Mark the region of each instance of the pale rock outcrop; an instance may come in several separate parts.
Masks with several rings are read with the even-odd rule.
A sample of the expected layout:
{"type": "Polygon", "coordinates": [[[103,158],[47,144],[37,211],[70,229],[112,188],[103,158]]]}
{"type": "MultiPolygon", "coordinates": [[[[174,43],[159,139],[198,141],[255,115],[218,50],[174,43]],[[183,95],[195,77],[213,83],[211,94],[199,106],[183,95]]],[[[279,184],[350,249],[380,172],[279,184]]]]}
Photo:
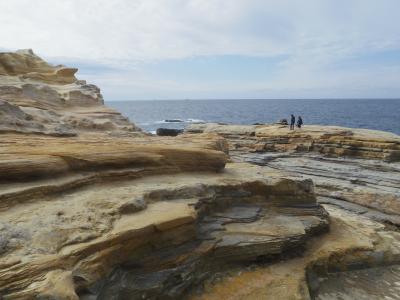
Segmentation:
{"type": "Polygon", "coordinates": [[[34,54],[32,50],[24,50],[16,52],[0,53],[0,103],[7,102],[7,108],[0,104],[0,114],[7,113],[7,119],[0,119],[0,131],[31,132],[51,135],[64,136],[76,135],[81,131],[108,131],[113,132],[117,131],[141,135],[140,129],[116,111],[104,106],[103,98],[98,87],[78,79],[74,76],[78,69],[61,66],[53,66],[34,54]],[[14,107],[26,114],[21,120],[21,114],[15,110],[10,110],[10,106],[14,107]]]}
{"type": "Polygon", "coordinates": [[[26,50],[19,50],[15,52],[0,53],[0,75],[13,76],[19,76],[23,79],[30,79],[47,83],[64,84],[69,84],[78,81],[74,75],[79,70],[75,68],[69,68],[62,66],[53,66],[34,54],[30,48],[26,50]]]}

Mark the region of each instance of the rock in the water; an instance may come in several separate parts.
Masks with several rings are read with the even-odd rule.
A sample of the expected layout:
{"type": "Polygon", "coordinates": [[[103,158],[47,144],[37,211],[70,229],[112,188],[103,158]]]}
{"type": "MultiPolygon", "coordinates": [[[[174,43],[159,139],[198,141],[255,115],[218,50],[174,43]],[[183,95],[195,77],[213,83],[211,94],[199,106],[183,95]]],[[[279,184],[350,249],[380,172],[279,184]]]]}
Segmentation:
{"type": "Polygon", "coordinates": [[[183,131],[183,129],[177,129],[163,128],[159,128],[156,130],[156,134],[159,136],[176,136],[182,133],[183,131]]]}
{"type": "Polygon", "coordinates": [[[287,119],[281,119],[277,122],[276,123],[276,124],[283,125],[288,125],[288,123],[287,119]]]}

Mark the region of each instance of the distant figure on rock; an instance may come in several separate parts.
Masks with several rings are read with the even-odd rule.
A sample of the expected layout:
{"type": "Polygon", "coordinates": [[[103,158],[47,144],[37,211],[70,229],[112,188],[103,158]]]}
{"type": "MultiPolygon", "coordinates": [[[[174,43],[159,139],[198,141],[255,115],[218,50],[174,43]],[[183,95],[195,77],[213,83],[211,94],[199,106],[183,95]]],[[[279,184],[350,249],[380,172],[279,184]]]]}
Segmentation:
{"type": "Polygon", "coordinates": [[[298,117],[297,125],[298,129],[299,127],[300,129],[303,124],[303,121],[301,116],[298,117]]]}
{"type": "Polygon", "coordinates": [[[290,130],[294,130],[295,122],[295,117],[292,113],[291,115],[290,130]]]}

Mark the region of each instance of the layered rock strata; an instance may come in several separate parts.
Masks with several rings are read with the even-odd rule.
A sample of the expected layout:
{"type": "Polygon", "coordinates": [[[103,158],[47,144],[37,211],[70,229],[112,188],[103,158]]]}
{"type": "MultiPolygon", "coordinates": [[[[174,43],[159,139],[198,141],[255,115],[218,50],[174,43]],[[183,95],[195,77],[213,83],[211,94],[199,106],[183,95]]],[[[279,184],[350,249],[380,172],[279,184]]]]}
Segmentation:
{"type": "Polygon", "coordinates": [[[29,51],[0,54],[0,231],[0,299],[180,299],[206,278],[220,270],[284,256],[287,252],[299,252],[309,238],[328,229],[328,214],[316,201],[311,180],[298,178],[288,178],[279,172],[245,163],[227,163],[229,150],[226,140],[217,134],[182,135],[177,137],[155,137],[144,134],[120,114],[104,106],[99,89],[75,78],[76,69],[50,65],[29,51]]]}
{"type": "Polygon", "coordinates": [[[78,69],[51,65],[36,55],[30,50],[23,50],[15,52],[0,53],[0,132],[13,132],[36,133],[59,136],[74,136],[80,131],[136,132],[141,131],[118,112],[103,105],[104,101],[99,88],[83,80],[79,80],[74,76],[78,69]]]}
{"type": "Polygon", "coordinates": [[[327,210],[330,216],[330,230],[328,234],[308,242],[304,256],[268,266],[256,265],[245,270],[241,269],[222,273],[207,281],[204,289],[192,294],[192,299],[338,299],[342,297],[348,299],[357,299],[367,296],[371,299],[398,298],[396,291],[397,281],[396,266],[386,267],[392,265],[400,265],[400,235],[398,231],[400,223],[400,165],[397,159],[398,136],[390,133],[374,131],[320,126],[309,126],[291,131],[285,127],[277,125],[246,126],[206,124],[192,126],[186,129],[187,134],[213,132],[225,137],[229,144],[231,160],[237,162],[246,162],[261,166],[266,169],[284,174],[289,178],[311,179],[314,183],[318,202],[327,210]],[[372,277],[377,282],[385,282],[386,288],[365,285],[372,277]],[[360,281],[350,279],[357,275],[360,281]],[[337,283],[345,281],[344,288],[337,283]],[[346,290],[346,284],[352,286],[346,290]]]}
{"type": "Polygon", "coordinates": [[[187,133],[198,133],[202,132],[207,133],[217,133],[227,138],[231,143],[231,150],[239,150],[261,152],[286,152],[290,151],[299,152],[315,152],[327,155],[339,157],[352,157],[370,159],[380,159],[388,161],[400,161],[400,138],[398,135],[386,132],[363,129],[357,129],[329,126],[306,125],[299,129],[293,130],[289,130],[288,126],[276,124],[272,125],[230,125],[208,124],[194,124],[185,129],[187,133]]]}
{"type": "Polygon", "coordinates": [[[398,216],[400,212],[400,163],[396,160],[400,137],[391,133],[360,129],[350,129],[335,127],[310,125],[293,131],[279,125],[269,125],[247,126],[204,124],[206,125],[192,125],[186,130],[191,136],[193,132],[208,133],[216,133],[228,139],[231,158],[235,161],[243,161],[294,174],[305,179],[312,179],[316,186],[316,192],[322,203],[333,203],[343,206],[343,201],[360,205],[364,208],[360,208],[355,205],[347,205],[348,209],[369,214],[375,218],[379,218],[393,224],[400,224],[398,216]],[[345,145],[355,144],[356,139],[360,147],[348,148],[349,152],[343,151],[345,145]],[[331,144],[334,139],[337,147],[333,149],[331,144]],[[283,138],[285,130],[287,135],[283,138]],[[274,143],[273,140],[281,140],[274,143]]]}
{"type": "Polygon", "coordinates": [[[368,218],[330,205],[323,205],[330,215],[330,233],[309,241],[302,257],[295,258],[268,265],[255,265],[246,269],[237,269],[221,275],[216,279],[207,281],[204,289],[191,295],[190,299],[194,300],[205,299],[209,300],[226,299],[242,300],[247,299],[362,299],[398,299],[398,294],[393,292],[398,288],[397,275],[392,273],[399,268],[391,265],[400,263],[400,232],[385,229],[384,225],[368,218]],[[384,281],[384,286],[371,285],[365,291],[365,284],[361,277],[355,279],[343,286],[332,283],[331,287],[324,281],[327,276],[346,276],[350,270],[370,270],[369,278],[373,278],[377,281],[384,281]],[[393,276],[380,277],[384,270],[390,272],[393,276]],[[381,266],[380,270],[381,274],[375,272],[376,266],[381,266]]]}
{"type": "MultiPolygon", "coordinates": [[[[331,286],[321,284],[321,278],[332,278],[332,272],[400,263],[400,246],[398,206],[399,137],[388,133],[332,127],[307,126],[303,129],[292,132],[279,125],[240,126],[208,124],[193,126],[177,137],[158,137],[147,135],[117,112],[104,106],[99,88],[75,78],[76,69],[50,65],[30,51],[0,53],[0,299],[298,299],[322,298],[328,293],[335,293],[331,286]]],[[[377,291],[378,296],[389,296],[383,291],[377,291]]]]}
{"type": "MultiPolygon", "coordinates": [[[[0,259],[0,291],[5,299],[30,299],[36,297],[58,297],[62,299],[96,296],[100,299],[133,299],[144,297],[167,299],[179,297],[194,284],[198,283],[212,271],[212,266],[251,261],[280,254],[303,245],[308,237],[327,228],[327,216],[323,209],[316,204],[310,181],[296,181],[244,164],[233,164],[220,173],[161,175],[132,179],[129,174],[107,175],[118,176],[118,181],[96,183],[81,189],[64,189],[63,193],[55,193],[51,187],[55,179],[43,180],[33,193],[40,193],[40,198],[28,196],[33,184],[13,191],[13,199],[18,199],[20,193],[27,201],[9,202],[7,207],[1,212],[2,251],[0,259]]],[[[75,186],[67,181],[67,187],[75,186]]]]}

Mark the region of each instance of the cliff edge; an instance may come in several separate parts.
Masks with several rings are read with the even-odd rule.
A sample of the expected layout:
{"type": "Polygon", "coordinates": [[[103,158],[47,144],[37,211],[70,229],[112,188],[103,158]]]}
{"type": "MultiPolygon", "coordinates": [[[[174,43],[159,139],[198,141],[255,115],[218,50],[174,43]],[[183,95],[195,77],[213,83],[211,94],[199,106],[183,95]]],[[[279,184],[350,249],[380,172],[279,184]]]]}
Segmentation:
{"type": "Polygon", "coordinates": [[[105,106],[102,96],[98,87],[83,80],[79,80],[74,76],[78,69],[61,66],[53,66],[34,54],[32,50],[22,50],[15,52],[0,53],[0,132],[14,132],[39,133],[48,135],[67,136],[77,135],[81,131],[103,131],[139,133],[140,129],[116,111],[105,106]]]}

